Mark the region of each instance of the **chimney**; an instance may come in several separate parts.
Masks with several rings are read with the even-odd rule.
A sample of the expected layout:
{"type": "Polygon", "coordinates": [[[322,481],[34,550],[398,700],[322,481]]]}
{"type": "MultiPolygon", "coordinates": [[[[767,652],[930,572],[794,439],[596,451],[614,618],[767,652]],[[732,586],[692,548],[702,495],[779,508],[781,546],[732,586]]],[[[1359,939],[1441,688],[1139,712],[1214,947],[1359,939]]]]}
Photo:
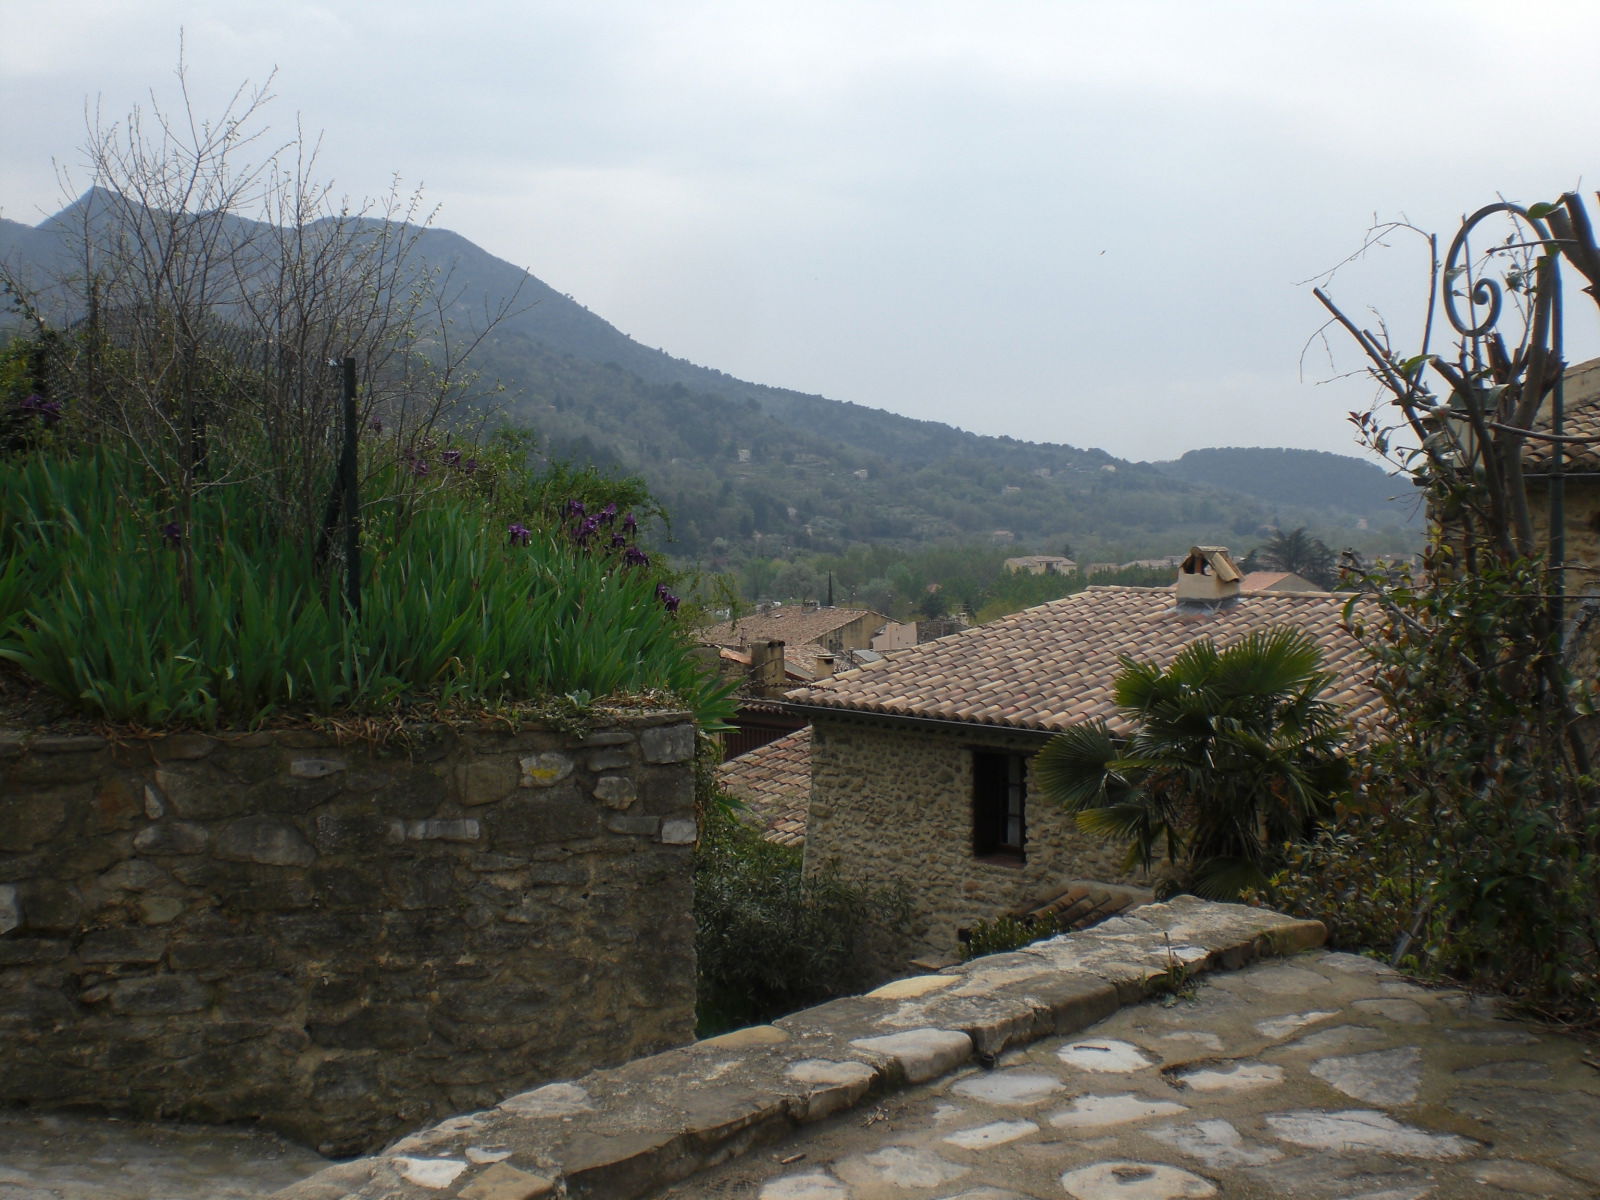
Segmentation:
{"type": "Polygon", "coordinates": [[[822,680],[832,676],[835,666],[835,655],[830,652],[824,652],[817,655],[815,659],[815,667],[814,680],[822,680]]]}
{"type": "Polygon", "coordinates": [[[778,695],[784,690],[785,670],[784,642],[779,639],[755,643],[750,646],[751,660],[750,678],[752,687],[757,694],[764,696],[778,695]]]}
{"type": "Polygon", "coordinates": [[[1180,607],[1195,605],[1218,607],[1236,603],[1239,597],[1242,572],[1225,547],[1194,546],[1180,566],[1176,586],[1177,601],[1180,607]]]}

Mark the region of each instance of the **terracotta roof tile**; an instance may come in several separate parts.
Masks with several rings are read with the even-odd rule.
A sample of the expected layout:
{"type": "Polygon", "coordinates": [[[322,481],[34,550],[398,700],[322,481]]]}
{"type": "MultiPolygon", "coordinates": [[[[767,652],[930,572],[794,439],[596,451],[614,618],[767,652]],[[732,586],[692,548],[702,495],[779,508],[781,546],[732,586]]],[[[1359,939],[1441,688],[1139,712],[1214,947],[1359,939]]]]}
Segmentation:
{"type": "MultiPolygon", "coordinates": [[[[1588,445],[1563,445],[1564,468],[1571,471],[1600,471],[1600,359],[1593,359],[1568,368],[1564,375],[1563,398],[1563,435],[1592,439],[1588,445]]],[[[1530,439],[1525,445],[1523,457],[1525,466],[1532,471],[1548,470],[1552,461],[1552,443],[1530,439]]],[[[1552,425],[1553,397],[1545,402],[1533,422],[1534,429],[1548,432],[1552,425]]]]}
{"type": "Polygon", "coordinates": [[[1258,592],[1222,609],[1180,613],[1168,588],[1092,587],[1084,591],[917,647],[892,652],[872,669],[847,671],[825,681],[786,693],[786,700],[811,706],[1050,732],[1098,717],[1119,724],[1110,689],[1122,656],[1168,663],[1190,640],[1209,635],[1224,646],[1254,632],[1289,624],[1306,630],[1323,650],[1325,668],[1337,676],[1330,694],[1357,723],[1365,723],[1379,713],[1382,703],[1370,682],[1370,667],[1360,645],[1342,624],[1346,594],[1258,592]]]}
{"type": "Polygon", "coordinates": [[[752,613],[732,621],[719,623],[702,631],[700,640],[713,645],[742,647],[758,641],[782,640],[792,647],[818,641],[834,631],[864,616],[874,616],[879,625],[886,624],[889,618],[872,610],[853,608],[819,608],[783,607],[764,613],[752,613]]]}
{"type": "Polygon", "coordinates": [[[718,782],[729,792],[744,802],[767,840],[783,845],[800,845],[804,840],[811,783],[811,728],[805,727],[722,764],[717,769],[718,782]]]}

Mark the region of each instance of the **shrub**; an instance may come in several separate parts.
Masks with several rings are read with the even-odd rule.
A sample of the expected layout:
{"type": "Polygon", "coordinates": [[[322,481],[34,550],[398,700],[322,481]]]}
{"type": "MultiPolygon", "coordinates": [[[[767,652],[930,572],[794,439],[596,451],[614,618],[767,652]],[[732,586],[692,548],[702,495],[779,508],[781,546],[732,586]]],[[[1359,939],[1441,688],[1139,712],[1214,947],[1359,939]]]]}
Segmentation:
{"type": "Polygon", "coordinates": [[[702,834],[696,861],[696,911],[699,984],[698,1017],[701,1037],[765,1021],[861,988],[871,983],[865,952],[871,911],[892,915],[905,908],[904,899],[891,891],[864,886],[842,878],[834,866],[805,876],[801,850],[768,842],[741,820],[726,797],[704,805],[702,834]]]}
{"type": "Polygon", "coordinates": [[[591,698],[649,693],[692,707],[703,721],[714,722],[727,713],[726,695],[700,669],[664,577],[628,538],[613,546],[614,508],[602,534],[577,539],[570,525],[492,525],[467,473],[460,487],[443,484],[370,509],[365,524],[361,614],[354,618],[306,545],[284,533],[245,484],[203,490],[190,503],[187,523],[171,519],[160,483],[114,447],[99,446],[68,459],[35,454],[0,461],[0,656],[41,684],[95,716],[149,725],[254,723],[277,711],[371,711],[418,698],[449,707],[569,695],[591,698]]]}
{"type": "Polygon", "coordinates": [[[990,920],[979,920],[967,931],[962,941],[962,957],[965,962],[981,956],[1014,950],[1055,935],[1062,932],[1055,915],[1047,914],[1036,917],[1001,916],[990,920]]]}

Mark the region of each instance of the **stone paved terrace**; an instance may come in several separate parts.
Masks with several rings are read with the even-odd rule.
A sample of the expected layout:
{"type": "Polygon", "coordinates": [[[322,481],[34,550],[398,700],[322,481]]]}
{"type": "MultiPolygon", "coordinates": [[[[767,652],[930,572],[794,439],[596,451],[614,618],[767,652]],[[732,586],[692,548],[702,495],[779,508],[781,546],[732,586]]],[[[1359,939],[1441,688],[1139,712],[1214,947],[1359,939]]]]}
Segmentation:
{"type": "Polygon", "coordinates": [[[1457,991],[1421,988],[1367,958],[1315,951],[1206,979],[1183,997],[1128,1007],[1078,1035],[1050,1038],[1001,1056],[991,1069],[968,1064],[924,1085],[878,1099],[755,1154],[654,1193],[655,1200],[749,1197],[753,1200],[1149,1200],[1309,1197],[1349,1200],[1479,1200],[1484,1197],[1600,1197],[1600,1046],[1495,1017],[1495,1006],[1457,991]]]}
{"type": "MultiPolygon", "coordinates": [[[[494,1109],[446,1121],[391,1146],[384,1154],[329,1168],[275,1193],[279,1200],[540,1200],[544,1197],[748,1197],[752,1200],[1148,1200],[1172,1197],[1326,1197],[1332,1200],[1443,1200],[1485,1196],[1600,1197],[1600,1045],[1498,1017],[1494,1004],[1454,990],[1423,989],[1369,960],[1320,951],[1321,927],[1259,911],[1179,899],[1019,952],[904,981],[746,1031],[512,1097],[494,1109]],[[1159,993],[1175,961],[1201,973],[1176,997],[1159,993]]],[[[0,1144],[0,1200],[176,1199],[250,1195],[251,1163],[204,1181],[169,1171],[160,1189],[142,1192],[93,1184],[126,1182],[115,1148],[93,1147],[70,1180],[42,1169],[49,1157],[15,1137],[0,1144]]]]}

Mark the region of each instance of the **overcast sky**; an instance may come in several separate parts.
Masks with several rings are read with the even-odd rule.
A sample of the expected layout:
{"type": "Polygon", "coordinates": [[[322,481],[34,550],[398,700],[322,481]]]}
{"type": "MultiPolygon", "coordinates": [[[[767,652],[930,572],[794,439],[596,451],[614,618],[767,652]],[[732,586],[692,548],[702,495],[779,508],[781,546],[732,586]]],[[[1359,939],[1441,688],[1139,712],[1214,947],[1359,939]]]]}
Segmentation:
{"type": "MultiPolygon", "coordinates": [[[[1103,448],[1124,458],[1164,458],[1204,445],[1295,446],[1357,453],[1344,413],[1372,400],[1370,384],[1317,382],[1360,362],[1341,341],[1336,362],[1302,349],[1324,320],[1305,281],[1356,250],[1373,220],[1404,218],[1450,237],[1463,214],[1502,195],[1528,204],[1599,184],[1600,3],[1544,0],[1519,21],[1505,4],[1469,0],[972,0],[565,0],[382,0],[57,0],[4,4],[0,57],[0,215],[33,224],[63,204],[58,163],[81,185],[86,103],[113,119],[137,104],[172,103],[181,30],[198,110],[214,115],[237,85],[276,74],[268,117],[278,132],[323,131],[322,168],[344,194],[378,194],[396,173],[441,206],[438,222],[535,274],[646,344],[741,377],[997,434],[1103,448]]],[[[1356,313],[1373,304],[1408,337],[1426,298],[1426,248],[1403,240],[1335,278],[1333,292],[1356,313]]],[[[1592,306],[1575,307],[1569,359],[1600,352],[1592,306]]]]}

